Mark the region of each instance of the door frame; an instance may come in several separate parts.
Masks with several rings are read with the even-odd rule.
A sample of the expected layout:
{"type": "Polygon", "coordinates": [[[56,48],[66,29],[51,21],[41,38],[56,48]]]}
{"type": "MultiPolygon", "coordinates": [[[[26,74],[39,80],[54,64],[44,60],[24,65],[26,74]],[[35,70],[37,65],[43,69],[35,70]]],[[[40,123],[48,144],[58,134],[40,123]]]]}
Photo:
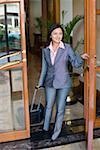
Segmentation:
{"type": "Polygon", "coordinates": [[[96,73],[99,72],[100,72],[100,65],[98,68],[96,65],[96,15],[100,15],[100,10],[96,10],[96,0],[86,0],[84,1],[85,11],[85,46],[85,53],[86,51],[89,55],[89,61],[85,62],[85,68],[86,68],[84,76],[84,111],[85,124],[85,128],[87,143],[87,148],[88,150],[92,150],[93,148],[93,129],[97,127],[100,127],[100,118],[96,118],[96,73]]]}
{"type": "MultiPolygon", "coordinates": [[[[24,7],[24,0],[0,0],[0,4],[13,3],[19,3],[20,11],[20,23],[21,35],[21,39],[22,55],[22,61],[17,63],[13,65],[9,65],[5,67],[5,66],[1,68],[0,69],[1,70],[5,70],[14,68],[18,68],[21,67],[22,69],[23,85],[24,102],[24,106],[25,122],[25,129],[23,130],[17,131],[13,131],[2,133],[0,133],[0,142],[4,142],[16,140],[28,138],[30,137],[30,127],[29,114],[29,110],[28,95],[28,91],[27,74],[27,63],[26,52],[26,48],[25,31],[25,16],[24,12],[25,14],[24,7]]],[[[8,56],[9,58],[9,55],[8,56]]]]}

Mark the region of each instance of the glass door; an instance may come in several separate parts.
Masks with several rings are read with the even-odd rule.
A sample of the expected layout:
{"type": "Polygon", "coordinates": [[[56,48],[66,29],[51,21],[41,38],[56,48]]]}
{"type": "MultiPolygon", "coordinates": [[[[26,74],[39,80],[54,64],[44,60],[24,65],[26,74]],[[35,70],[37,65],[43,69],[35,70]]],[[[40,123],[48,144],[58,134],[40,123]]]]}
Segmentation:
{"type": "Polygon", "coordinates": [[[98,0],[91,0],[87,1],[87,0],[85,2],[85,40],[85,49],[87,53],[88,53],[90,57],[88,62],[86,62],[85,67],[85,88],[84,86],[85,93],[84,98],[85,104],[84,108],[86,124],[86,130],[87,144],[87,148],[88,150],[92,150],[93,148],[93,129],[96,128],[100,127],[100,48],[99,50],[100,44],[100,28],[99,30],[100,24],[100,1],[98,0]]]}
{"type": "Polygon", "coordinates": [[[29,116],[29,112],[28,107],[29,109],[28,101],[28,97],[27,76],[27,64],[26,53],[25,32],[25,23],[24,4],[24,0],[1,0],[0,3],[0,142],[2,142],[26,138],[30,136],[29,116]]]}
{"type": "Polygon", "coordinates": [[[98,127],[99,126],[100,128],[100,1],[98,0],[97,0],[96,5],[96,66],[95,64],[96,68],[96,121],[95,126],[98,127]]]}

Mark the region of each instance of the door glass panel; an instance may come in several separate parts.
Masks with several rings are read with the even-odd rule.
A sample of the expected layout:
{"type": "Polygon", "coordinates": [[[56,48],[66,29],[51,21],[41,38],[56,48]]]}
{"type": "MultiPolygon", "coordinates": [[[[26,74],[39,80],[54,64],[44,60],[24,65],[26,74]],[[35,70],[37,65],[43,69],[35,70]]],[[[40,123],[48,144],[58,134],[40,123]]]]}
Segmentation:
{"type": "Polygon", "coordinates": [[[100,9],[100,0],[96,0],[96,5],[97,9],[100,9]]]}
{"type": "Polygon", "coordinates": [[[97,34],[96,41],[96,53],[97,57],[96,62],[97,66],[100,66],[100,15],[97,15],[97,25],[96,29],[97,31],[96,36],[97,34]]]}
{"type": "Polygon", "coordinates": [[[0,4],[0,65],[4,64],[5,63],[18,60],[21,61],[21,44],[20,27],[20,21],[19,4],[17,3],[13,3],[9,4],[0,4]],[[5,55],[9,55],[10,53],[10,58],[6,57],[5,56],[5,55]]]}
{"type": "MultiPolygon", "coordinates": [[[[64,33],[67,33],[65,37],[65,41],[71,45],[75,51],[76,54],[79,55],[83,53],[84,49],[84,23],[82,18],[84,15],[84,2],[83,0],[79,0],[77,4],[75,1],[72,1],[66,0],[66,3],[63,2],[65,1],[60,1],[61,7],[61,8],[60,12],[64,12],[62,13],[61,14],[61,21],[66,32],[64,33]],[[74,21],[77,20],[77,15],[81,17],[80,18],[75,25],[74,21]],[[72,31],[71,32],[69,39],[71,40],[68,40],[68,30],[72,31]],[[72,23],[74,27],[72,30],[71,25],[72,23]],[[69,5],[66,5],[67,4],[69,5]],[[78,8],[80,9],[77,9],[78,8]]],[[[84,118],[83,110],[84,108],[84,79],[83,70],[83,66],[79,68],[74,67],[74,69],[72,66],[70,62],[68,62],[68,65],[69,73],[71,77],[72,83],[72,87],[70,92],[66,100],[66,105],[64,121],[71,120],[77,119],[84,118]]]]}
{"type": "Polygon", "coordinates": [[[95,111],[97,111],[96,115],[97,113],[97,117],[100,117],[100,73],[97,73],[96,76],[96,102],[97,108],[96,106],[97,110],[95,111]]]}
{"type": "Polygon", "coordinates": [[[18,69],[13,69],[5,71],[4,70],[0,71],[0,132],[6,132],[16,130],[21,130],[25,129],[24,109],[24,105],[23,90],[22,69],[20,68],[16,68],[18,69]]]}

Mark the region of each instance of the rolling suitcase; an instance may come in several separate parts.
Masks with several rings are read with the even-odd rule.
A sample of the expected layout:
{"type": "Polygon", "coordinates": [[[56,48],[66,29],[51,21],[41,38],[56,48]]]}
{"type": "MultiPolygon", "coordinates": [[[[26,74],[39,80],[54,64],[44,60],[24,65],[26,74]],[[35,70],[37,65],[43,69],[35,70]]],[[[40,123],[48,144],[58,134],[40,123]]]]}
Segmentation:
{"type": "Polygon", "coordinates": [[[44,111],[44,107],[41,102],[42,96],[40,96],[38,100],[38,104],[36,104],[34,103],[36,98],[37,91],[42,89],[44,88],[39,88],[38,90],[35,86],[35,90],[33,96],[31,105],[30,110],[30,123],[32,124],[36,124],[41,122],[43,118],[44,111]]]}

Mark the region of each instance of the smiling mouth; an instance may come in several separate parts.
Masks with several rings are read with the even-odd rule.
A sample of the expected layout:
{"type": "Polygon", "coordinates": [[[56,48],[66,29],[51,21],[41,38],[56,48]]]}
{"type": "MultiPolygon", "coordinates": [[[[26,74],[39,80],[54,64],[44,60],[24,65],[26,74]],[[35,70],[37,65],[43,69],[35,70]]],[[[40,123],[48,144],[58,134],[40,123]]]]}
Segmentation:
{"type": "Polygon", "coordinates": [[[60,40],[62,39],[55,39],[59,41],[60,40]]]}

